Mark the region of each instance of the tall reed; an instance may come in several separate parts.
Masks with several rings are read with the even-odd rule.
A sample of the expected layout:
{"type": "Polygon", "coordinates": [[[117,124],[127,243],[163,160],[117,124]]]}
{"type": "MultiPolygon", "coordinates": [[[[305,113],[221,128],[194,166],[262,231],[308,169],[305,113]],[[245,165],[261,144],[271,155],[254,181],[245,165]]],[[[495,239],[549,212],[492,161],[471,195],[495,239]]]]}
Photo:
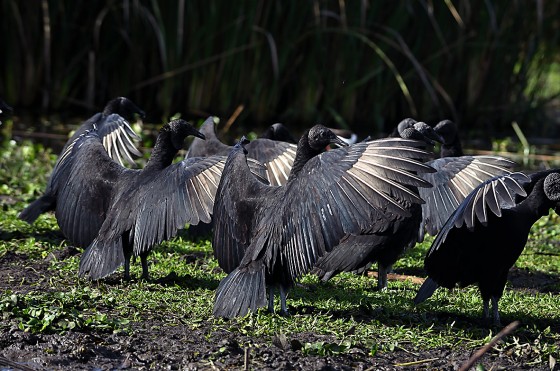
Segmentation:
{"type": "Polygon", "coordinates": [[[99,2],[82,2],[58,0],[25,1],[3,0],[0,5],[3,16],[0,26],[0,43],[4,52],[0,62],[0,93],[18,110],[31,110],[37,114],[68,110],[91,111],[115,95],[127,95],[148,111],[153,121],[178,112],[188,117],[210,114],[228,116],[242,104],[241,123],[252,127],[282,121],[294,127],[318,122],[352,128],[362,133],[376,134],[391,127],[400,119],[410,116],[426,120],[452,118],[468,129],[505,130],[515,118],[524,130],[536,129],[545,103],[560,92],[543,89],[549,69],[558,56],[560,2],[551,1],[510,1],[486,0],[330,1],[183,1],[130,0],[99,2]]]}

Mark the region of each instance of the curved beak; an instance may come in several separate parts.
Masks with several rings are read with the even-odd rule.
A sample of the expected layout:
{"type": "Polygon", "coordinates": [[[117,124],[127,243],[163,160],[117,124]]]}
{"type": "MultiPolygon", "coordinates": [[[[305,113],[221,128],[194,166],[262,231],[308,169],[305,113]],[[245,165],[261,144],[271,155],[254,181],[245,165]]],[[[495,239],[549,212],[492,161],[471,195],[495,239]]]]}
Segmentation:
{"type": "Polygon", "coordinates": [[[197,130],[195,129],[193,133],[193,136],[197,137],[204,140],[207,138],[201,133],[197,130]]]}
{"type": "Polygon", "coordinates": [[[236,147],[241,146],[245,155],[249,154],[248,153],[247,148],[246,150],[245,145],[249,144],[251,142],[244,136],[243,135],[237,144],[236,147]]]}
{"type": "Polygon", "coordinates": [[[341,138],[340,137],[335,135],[335,137],[331,139],[331,140],[330,144],[334,144],[340,147],[350,146],[349,145],[349,144],[341,138]]]}

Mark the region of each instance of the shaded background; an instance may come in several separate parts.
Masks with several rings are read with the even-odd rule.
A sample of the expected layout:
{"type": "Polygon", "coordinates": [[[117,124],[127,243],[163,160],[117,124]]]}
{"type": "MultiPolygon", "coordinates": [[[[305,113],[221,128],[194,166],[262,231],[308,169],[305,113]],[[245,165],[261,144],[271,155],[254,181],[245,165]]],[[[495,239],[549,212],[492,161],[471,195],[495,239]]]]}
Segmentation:
{"type": "Polygon", "coordinates": [[[213,114],[226,119],[237,113],[235,131],[259,130],[276,121],[283,122],[296,131],[318,123],[355,130],[360,134],[377,136],[390,131],[402,118],[411,117],[433,123],[446,117],[458,122],[464,135],[498,136],[512,133],[511,122],[515,120],[526,135],[551,138],[557,134],[558,115],[553,104],[559,93],[560,1],[505,1],[491,0],[326,1],[318,0],[290,1],[144,1],[134,0],[81,2],[66,0],[1,0],[0,42],[3,52],[0,61],[0,95],[15,108],[14,120],[24,127],[47,132],[52,122],[66,123],[100,110],[109,99],[121,95],[128,96],[148,113],[147,122],[160,123],[177,113],[190,120],[213,114]]]}

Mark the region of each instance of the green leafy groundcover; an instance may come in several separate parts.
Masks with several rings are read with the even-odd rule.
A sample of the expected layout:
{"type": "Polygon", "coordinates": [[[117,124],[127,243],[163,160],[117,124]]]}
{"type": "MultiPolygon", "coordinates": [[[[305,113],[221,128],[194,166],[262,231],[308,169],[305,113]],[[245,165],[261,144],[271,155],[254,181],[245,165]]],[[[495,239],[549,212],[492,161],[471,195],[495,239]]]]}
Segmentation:
{"type": "MultiPolygon", "coordinates": [[[[11,147],[10,166],[3,162],[0,168],[0,200],[4,211],[0,215],[0,292],[1,331],[15,328],[35,334],[65,334],[69,332],[118,333],[134,334],[136,324],[156,322],[163,326],[182,326],[190,331],[205,328],[208,335],[224,331],[267,344],[286,342],[303,357],[349,354],[358,349],[372,357],[397,351],[418,352],[434,349],[465,349],[471,351],[488,342],[500,328],[486,328],[480,319],[482,302],[475,287],[452,291],[440,289],[425,303],[416,308],[411,302],[419,286],[416,277],[423,277],[423,257],[431,241],[416,246],[394,266],[395,272],[406,279],[391,280],[387,291],[377,291],[375,278],[343,273],[324,284],[311,274],[304,277],[290,294],[288,303],[292,316],[283,317],[260,310],[243,318],[226,320],[212,317],[213,294],[224,274],[213,257],[209,240],[192,242],[184,234],[159,246],[149,257],[152,280],[122,281],[122,270],[99,282],[79,280],[76,275],[81,250],[70,247],[59,232],[53,215],[43,215],[32,227],[17,219],[17,214],[46,185],[45,169],[28,164],[45,155],[34,147],[11,147]],[[302,334],[314,335],[303,339],[302,334]]],[[[500,304],[503,325],[518,319],[522,323],[512,334],[504,338],[491,352],[515,359],[520,358],[527,365],[544,365],[558,357],[560,341],[559,248],[557,239],[558,217],[552,214],[535,224],[525,251],[510,274],[510,280],[500,304]]],[[[136,262],[132,268],[132,275],[138,277],[142,271],[136,262]]],[[[53,156],[47,154],[45,163],[53,163],[53,156]]]]}

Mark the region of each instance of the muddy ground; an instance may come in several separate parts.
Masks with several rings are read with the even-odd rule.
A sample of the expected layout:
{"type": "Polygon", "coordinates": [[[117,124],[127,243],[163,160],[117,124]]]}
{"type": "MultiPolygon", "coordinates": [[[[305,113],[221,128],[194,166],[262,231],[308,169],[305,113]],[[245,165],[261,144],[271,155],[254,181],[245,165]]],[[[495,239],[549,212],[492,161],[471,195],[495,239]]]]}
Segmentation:
{"type": "MultiPolygon", "coordinates": [[[[201,327],[194,331],[178,326],[169,326],[157,320],[131,324],[132,331],[128,333],[85,332],[71,331],[63,335],[55,334],[33,334],[19,330],[15,324],[2,323],[0,338],[0,355],[11,361],[34,370],[50,369],[97,370],[124,369],[158,369],[181,370],[214,369],[242,369],[329,370],[388,370],[408,368],[455,370],[473,354],[472,350],[457,350],[439,349],[424,351],[403,348],[371,356],[366,349],[354,348],[342,355],[330,356],[305,356],[301,351],[302,344],[322,341],[334,342],[335,338],[309,333],[295,334],[288,338],[269,337],[248,338],[237,333],[212,332],[210,324],[201,323],[201,327]]],[[[0,290],[10,289],[15,292],[24,293],[31,290],[48,290],[48,257],[43,260],[31,260],[26,256],[9,252],[0,258],[0,290]],[[20,282],[15,288],[12,282],[20,282]],[[6,277],[11,277],[9,285],[6,277]]],[[[522,356],[490,351],[481,359],[488,370],[539,369],[528,365],[529,359],[522,356]]],[[[541,288],[548,278],[535,276],[519,270],[512,273],[514,286],[541,288]]],[[[64,259],[77,252],[69,248],[58,253],[57,259],[64,259]]],[[[0,370],[10,369],[5,360],[0,359],[0,370]]],[[[550,369],[543,364],[540,369],[550,369]]]]}

